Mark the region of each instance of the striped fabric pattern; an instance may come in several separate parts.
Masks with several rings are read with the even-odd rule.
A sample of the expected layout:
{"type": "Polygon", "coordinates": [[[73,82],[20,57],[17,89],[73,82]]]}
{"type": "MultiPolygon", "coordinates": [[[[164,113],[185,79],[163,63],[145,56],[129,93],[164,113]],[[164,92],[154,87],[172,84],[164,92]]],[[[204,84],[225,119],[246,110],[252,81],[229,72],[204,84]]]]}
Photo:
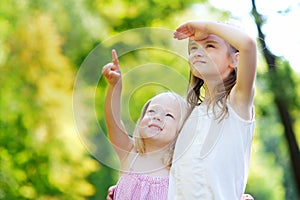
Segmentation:
{"type": "Polygon", "coordinates": [[[166,200],[167,198],[168,193],[169,177],[155,177],[144,174],[136,173],[129,172],[129,173],[122,175],[117,184],[117,186],[114,193],[114,200],[166,200]]]}

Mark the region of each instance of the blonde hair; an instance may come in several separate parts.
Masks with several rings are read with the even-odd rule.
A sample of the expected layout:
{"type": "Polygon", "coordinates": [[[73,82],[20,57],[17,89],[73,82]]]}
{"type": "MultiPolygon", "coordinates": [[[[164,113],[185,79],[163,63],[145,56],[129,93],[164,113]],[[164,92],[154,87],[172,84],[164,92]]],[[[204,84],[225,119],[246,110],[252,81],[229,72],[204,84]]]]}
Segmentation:
{"type": "Polygon", "coordinates": [[[173,142],[169,144],[169,150],[167,154],[163,157],[163,164],[164,164],[169,167],[171,166],[173,154],[174,152],[176,140],[178,135],[181,130],[184,123],[187,118],[188,109],[187,108],[187,104],[184,98],[174,92],[163,92],[153,97],[149,100],[147,101],[143,107],[139,118],[137,121],[135,129],[133,135],[136,151],[142,154],[146,151],[144,142],[142,138],[141,138],[137,127],[139,126],[140,122],[144,117],[147,110],[152,100],[159,95],[165,94],[172,95],[177,99],[180,105],[181,112],[179,128],[176,137],[173,142]]]}

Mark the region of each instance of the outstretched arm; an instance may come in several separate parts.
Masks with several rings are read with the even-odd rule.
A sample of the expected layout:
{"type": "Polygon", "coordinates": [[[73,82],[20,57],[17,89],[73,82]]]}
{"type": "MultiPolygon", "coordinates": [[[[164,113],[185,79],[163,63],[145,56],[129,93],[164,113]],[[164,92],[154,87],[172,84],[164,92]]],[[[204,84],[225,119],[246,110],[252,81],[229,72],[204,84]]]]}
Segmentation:
{"type": "Polygon", "coordinates": [[[124,156],[126,156],[133,146],[133,142],[128,135],[121,119],[121,102],[122,84],[122,80],[120,68],[118,59],[116,51],[112,49],[112,63],[109,63],[102,68],[102,73],[108,82],[108,87],[106,96],[105,101],[104,114],[108,132],[109,139],[117,153],[121,161],[124,156]]]}
{"type": "Polygon", "coordinates": [[[248,34],[243,31],[228,24],[208,21],[190,21],[183,24],[177,28],[174,34],[174,38],[183,39],[188,37],[192,39],[198,40],[202,40],[206,38],[211,34],[216,35],[222,38],[228,43],[240,51],[234,55],[238,57],[237,79],[236,84],[230,94],[230,103],[241,116],[245,118],[251,118],[252,109],[254,93],[254,84],[256,73],[256,43],[248,34]]]}

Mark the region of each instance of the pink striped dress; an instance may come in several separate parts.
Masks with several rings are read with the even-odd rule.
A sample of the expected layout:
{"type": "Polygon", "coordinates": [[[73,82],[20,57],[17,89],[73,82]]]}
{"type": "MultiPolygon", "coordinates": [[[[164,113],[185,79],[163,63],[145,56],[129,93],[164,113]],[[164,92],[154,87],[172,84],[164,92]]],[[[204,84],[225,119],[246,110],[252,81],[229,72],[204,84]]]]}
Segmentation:
{"type": "Polygon", "coordinates": [[[114,192],[114,200],[167,200],[168,193],[169,177],[156,177],[141,173],[137,173],[133,172],[132,167],[130,167],[130,171],[127,173],[121,176],[117,184],[116,188],[114,192]]]}

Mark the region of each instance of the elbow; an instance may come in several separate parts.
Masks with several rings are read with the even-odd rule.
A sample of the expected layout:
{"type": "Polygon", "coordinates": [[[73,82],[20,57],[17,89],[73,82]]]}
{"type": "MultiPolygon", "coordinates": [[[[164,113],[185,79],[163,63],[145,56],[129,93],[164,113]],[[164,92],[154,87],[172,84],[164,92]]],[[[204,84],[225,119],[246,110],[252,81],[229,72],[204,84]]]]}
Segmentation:
{"type": "Polygon", "coordinates": [[[257,46],[256,41],[253,39],[249,37],[246,41],[247,46],[249,47],[247,48],[254,49],[256,50],[257,46]]]}
{"type": "Polygon", "coordinates": [[[241,49],[238,50],[241,51],[242,51],[250,53],[251,52],[256,52],[257,46],[256,41],[250,37],[248,37],[244,39],[243,44],[241,48],[241,49]]]}

